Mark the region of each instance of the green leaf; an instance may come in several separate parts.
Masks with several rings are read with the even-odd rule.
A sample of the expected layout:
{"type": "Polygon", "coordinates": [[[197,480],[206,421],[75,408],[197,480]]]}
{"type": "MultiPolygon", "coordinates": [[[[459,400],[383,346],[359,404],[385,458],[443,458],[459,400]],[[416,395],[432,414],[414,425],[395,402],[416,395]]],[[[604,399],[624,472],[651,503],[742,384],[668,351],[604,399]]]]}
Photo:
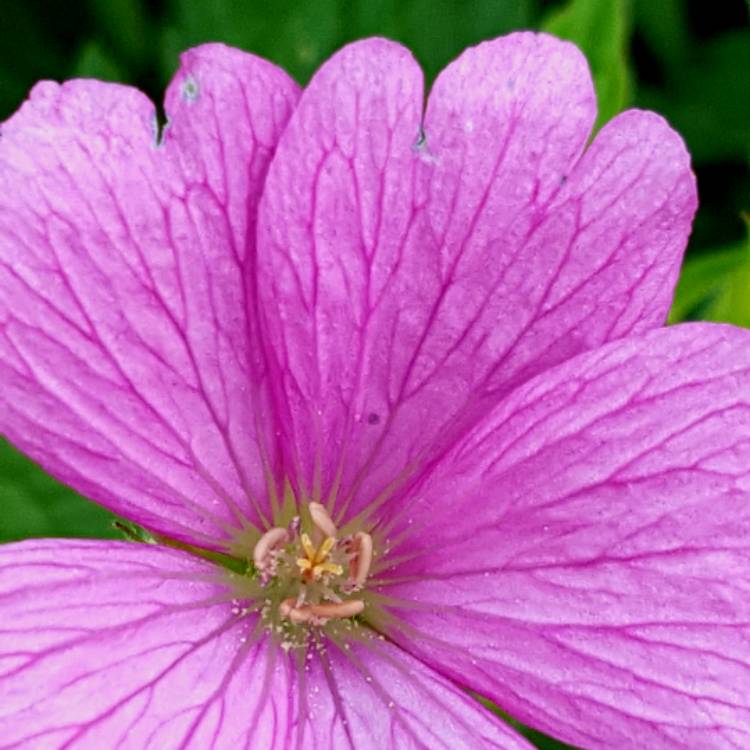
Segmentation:
{"type": "Polygon", "coordinates": [[[533,0],[444,0],[437,4],[429,0],[412,0],[406,3],[395,0],[319,0],[314,3],[300,3],[295,0],[276,0],[272,7],[240,0],[216,0],[210,3],[196,3],[191,0],[172,0],[169,27],[163,35],[164,75],[171,76],[178,53],[187,47],[206,41],[218,39],[273,60],[304,83],[327,57],[338,48],[356,39],[374,35],[386,36],[409,46],[425,69],[428,81],[443,67],[466,47],[531,23],[533,0]]]}
{"type": "Polygon", "coordinates": [[[671,80],[666,90],[661,94],[651,90],[644,90],[639,100],[642,105],[656,108],[664,114],[689,143],[694,160],[700,162],[739,159],[746,160],[750,154],[750,74],[750,29],[740,29],[721,36],[695,48],[691,58],[671,80]]]}
{"type": "Polygon", "coordinates": [[[626,55],[630,32],[631,8],[629,0],[612,0],[605,2],[598,0],[571,0],[562,9],[553,11],[543,22],[542,29],[557,36],[574,42],[585,54],[590,64],[597,93],[599,112],[597,128],[624,109],[630,102],[631,79],[626,60],[626,55]]]}
{"type": "Polygon", "coordinates": [[[61,77],[64,73],[64,59],[59,52],[60,40],[49,33],[34,10],[30,3],[13,3],[5,2],[0,10],[0,30],[2,41],[0,45],[0,122],[17,109],[35,81],[41,78],[61,77]]]}
{"type": "Polygon", "coordinates": [[[670,316],[670,322],[697,319],[731,323],[750,328],[750,239],[739,243],[711,251],[704,251],[696,257],[687,260],[683,267],[670,316]]]}
{"type": "Polygon", "coordinates": [[[314,3],[300,3],[295,0],[275,0],[272,6],[259,3],[248,3],[244,0],[216,0],[206,3],[197,3],[192,0],[172,0],[169,28],[165,32],[162,45],[164,70],[166,77],[172,76],[178,53],[189,47],[205,42],[218,40],[270,59],[283,67],[300,81],[306,81],[319,64],[339,45],[343,30],[339,5],[342,0],[319,0],[314,3]]]}
{"type": "Polygon", "coordinates": [[[566,744],[559,740],[553,738],[525,725],[518,721],[487,699],[477,694],[474,694],[481,704],[491,711],[516,730],[527,738],[533,745],[541,750],[578,750],[574,747],[566,744]]]}
{"type": "Polygon", "coordinates": [[[89,0],[89,7],[108,46],[117,56],[136,68],[145,67],[151,54],[151,31],[142,0],[89,0]]]}
{"type": "Polygon", "coordinates": [[[394,0],[361,0],[347,4],[347,35],[350,39],[375,35],[386,35],[409,47],[423,67],[428,81],[432,80],[439,71],[467,47],[523,27],[530,26],[532,5],[530,1],[510,2],[506,0],[444,0],[438,4],[430,0],[413,0],[407,3],[401,3],[394,0]]]}
{"type": "Polygon", "coordinates": [[[0,541],[10,541],[28,537],[51,536],[82,536],[114,538],[118,536],[112,522],[114,517],[103,509],[78,495],[70,489],[52,479],[38,467],[0,438],[0,495],[2,506],[0,517],[0,541]]]}
{"type": "Polygon", "coordinates": [[[90,41],[81,48],[73,70],[73,77],[93,78],[105,81],[123,82],[127,81],[127,76],[115,60],[111,58],[105,50],[95,41],[90,41]]]}
{"type": "Polygon", "coordinates": [[[649,47],[651,52],[670,72],[679,75],[680,67],[687,58],[691,41],[688,24],[686,4],[681,0],[635,0],[635,25],[649,47]]]}

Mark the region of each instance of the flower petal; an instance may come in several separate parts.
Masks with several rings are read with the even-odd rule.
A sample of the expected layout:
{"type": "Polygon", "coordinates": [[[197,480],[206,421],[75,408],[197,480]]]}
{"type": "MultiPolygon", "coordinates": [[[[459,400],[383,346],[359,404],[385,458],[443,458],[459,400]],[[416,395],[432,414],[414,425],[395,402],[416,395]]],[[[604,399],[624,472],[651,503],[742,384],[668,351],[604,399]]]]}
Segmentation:
{"type": "Polygon", "coordinates": [[[39,84],[19,112],[2,126],[0,159],[0,430],[54,475],[116,512],[151,528],[194,542],[208,543],[256,513],[250,500],[265,492],[264,465],[254,425],[267,418],[260,389],[264,377],[255,330],[253,270],[256,207],[270,158],[297,96],[297,87],[281,70],[264,61],[218,44],[187,51],[165,97],[169,122],[161,142],[157,141],[155,108],[138,90],[88,80],[39,84]]]}
{"type": "Polygon", "coordinates": [[[299,453],[288,471],[307,489],[338,490],[341,511],[354,498],[351,511],[362,510],[382,489],[444,450],[461,430],[518,382],[591,346],[663,323],[695,206],[695,187],[683,143],[656,114],[627,113],[602,131],[588,153],[579,159],[595,116],[593,89],[585,60],[574,46],[541,34],[519,33],[468,50],[437,78],[421,130],[422,77],[407,50],[381,39],[347,46],[319,71],[299,101],[270,170],[259,216],[259,273],[264,329],[280,367],[277,385],[289,407],[280,421],[299,453]]]}
{"type": "Polygon", "coordinates": [[[426,748],[433,750],[474,750],[478,748],[513,750],[531,750],[533,746],[474,699],[433,670],[388,641],[351,642],[340,647],[328,641],[306,665],[300,688],[304,696],[302,710],[308,719],[303,725],[303,733],[297,739],[301,747],[367,750],[426,748]]]}
{"type": "Polygon", "coordinates": [[[616,342],[580,356],[520,386],[446,456],[393,527],[392,569],[374,572],[402,625],[392,633],[422,659],[440,660],[445,671],[493,700],[519,719],[583,747],[747,747],[750,740],[750,331],[706,323],[669,328],[616,342]]]}
{"type": "Polygon", "coordinates": [[[233,608],[226,587],[214,581],[215,567],[183,553],[140,544],[45,539],[0,547],[0,676],[3,698],[0,704],[0,735],[3,747],[128,747],[165,749],[183,747],[284,747],[293,723],[293,674],[266,638],[253,637],[253,621],[233,608]]]}

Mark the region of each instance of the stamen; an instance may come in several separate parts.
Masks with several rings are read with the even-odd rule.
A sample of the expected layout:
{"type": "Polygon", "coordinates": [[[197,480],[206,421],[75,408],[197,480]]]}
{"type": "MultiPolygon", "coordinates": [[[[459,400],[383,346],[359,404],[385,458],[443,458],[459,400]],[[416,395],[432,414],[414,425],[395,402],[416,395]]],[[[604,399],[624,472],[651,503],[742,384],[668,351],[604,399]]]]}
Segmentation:
{"type": "Polygon", "coordinates": [[[310,502],[308,508],[313,524],[327,537],[336,537],[337,533],[337,529],[327,510],[322,504],[315,502],[310,502]]]}
{"type": "Polygon", "coordinates": [[[373,542],[370,534],[359,532],[338,539],[336,527],[324,506],[319,503],[308,503],[312,526],[303,533],[299,516],[293,517],[287,528],[273,527],[261,536],[253,551],[254,571],[264,592],[263,616],[266,624],[281,637],[284,648],[303,647],[307,641],[305,634],[307,627],[330,627],[333,634],[353,626],[343,622],[365,611],[365,599],[349,599],[351,595],[365,587],[373,560],[373,542]]]}
{"type": "Polygon", "coordinates": [[[282,619],[287,619],[297,624],[309,622],[313,615],[313,613],[308,605],[297,607],[295,599],[290,598],[283,601],[279,607],[279,613],[282,619]]]}
{"type": "Polygon", "coordinates": [[[351,600],[339,603],[306,604],[298,607],[294,598],[288,598],[282,602],[279,608],[279,613],[282,619],[287,619],[296,624],[309,623],[322,625],[331,619],[345,619],[360,614],[365,608],[364,602],[360,600],[351,600]]]}
{"type": "Polygon", "coordinates": [[[279,613],[282,618],[288,618],[291,611],[295,605],[295,599],[289,598],[281,602],[279,606],[279,613]]]}
{"type": "Polygon", "coordinates": [[[313,614],[319,617],[332,618],[347,618],[359,614],[363,611],[365,606],[363,601],[359,600],[350,600],[340,603],[326,603],[307,605],[313,614]]]}
{"type": "Polygon", "coordinates": [[[368,533],[360,532],[354,536],[354,550],[355,554],[350,563],[350,581],[353,586],[357,588],[361,588],[367,580],[372,562],[373,554],[373,547],[372,538],[368,533]]]}
{"type": "Polygon", "coordinates": [[[263,534],[255,546],[253,553],[253,561],[256,567],[260,569],[263,568],[267,558],[272,551],[278,547],[282,546],[288,539],[288,534],[286,529],[279,527],[274,527],[263,534]]]}

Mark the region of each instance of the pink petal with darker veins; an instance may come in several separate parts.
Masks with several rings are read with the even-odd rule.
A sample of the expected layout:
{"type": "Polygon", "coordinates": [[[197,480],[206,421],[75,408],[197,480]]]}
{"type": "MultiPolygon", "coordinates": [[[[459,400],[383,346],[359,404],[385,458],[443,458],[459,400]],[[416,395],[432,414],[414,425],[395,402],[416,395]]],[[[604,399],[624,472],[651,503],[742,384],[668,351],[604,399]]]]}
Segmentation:
{"type": "Polygon", "coordinates": [[[187,52],[165,98],[169,123],[162,144],[157,144],[154,106],[138,90],[88,80],[39,84],[21,110],[1,127],[0,157],[0,431],[61,480],[115,511],[151,528],[194,542],[213,544],[246,517],[257,519],[254,503],[265,494],[264,463],[256,423],[271,421],[260,386],[265,376],[255,328],[253,271],[256,205],[278,136],[296,101],[297,87],[283,71],[260,59],[220,45],[209,45],[187,52]]]}
{"type": "Polygon", "coordinates": [[[314,76],[285,132],[270,170],[259,215],[259,273],[264,329],[281,375],[277,385],[289,409],[281,416],[286,439],[298,449],[289,471],[305,487],[338,488],[339,510],[362,511],[384,487],[419,469],[516,384],[586,348],[663,323],[695,207],[695,187],[683,141],[656,115],[629,111],[608,125],[581,158],[596,113],[593,89],[584,57],[571,45],[541,34],[519,33],[469,49],[437,79],[422,123],[422,74],[407,50],[381,39],[347,46],[314,76]]]}
{"type": "Polygon", "coordinates": [[[292,734],[294,715],[294,674],[266,637],[253,637],[253,620],[233,609],[226,586],[219,585],[216,567],[182,553],[140,544],[45,539],[0,547],[0,679],[3,699],[0,703],[0,748],[130,748],[168,750],[172,748],[283,748],[292,734]]]}
{"type": "Polygon", "coordinates": [[[391,568],[374,573],[383,594],[404,601],[393,610],[403,623],[390,633],[407,649],[494,700],[514,716],[582,747],[663,748],[744,748],[750,744],[750,427],[750,331],[724,326],[695,323],[614,342],[546,372],[515,390],[444,458],[392,522],[391,568]]]}
{"type": "Polygon", "coordinates": [[[304,711],[309,717],[300,746],[320,750],[385,750],[531,750],[533,746],[464,691],[427,666],[389,642],[377,640],[364,644],[356,642],[342,646],[330,642],[310,661],[303,678],[304,711]]]}
{"type": "Polygon", "coordinates": [[[522,750],[531,747],[523,738],[449,681],[390,643],[378,641],[339,646],[329,642],[311,652],[300,672],[296,653],[285,654],[230,599],[231,595],[215,567],[182,553],[148,545],[48,539],[0,547],[0,680],[4,689],[0,710],[0,747],[127,748],[162,750],[185,748],[291,750],[295,748],[354,748],[366,750],[421,748],[522,750]]]}

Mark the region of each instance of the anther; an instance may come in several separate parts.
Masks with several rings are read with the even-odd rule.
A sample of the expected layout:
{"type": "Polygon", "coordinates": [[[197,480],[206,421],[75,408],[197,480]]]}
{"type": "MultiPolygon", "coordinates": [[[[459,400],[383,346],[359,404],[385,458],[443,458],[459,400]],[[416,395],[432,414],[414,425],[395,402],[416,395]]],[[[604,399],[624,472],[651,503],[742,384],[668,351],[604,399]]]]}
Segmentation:
{"type": "Polygon", "coordinates": [[[323,627],[332,621],[349,619],[361,614],[366,607],[362,599],[347,599],[351,594],[364,588],[373,562],[373,540],[369,534],[360,531],[338,540],[336,526],[326,508],[320,503],[313,502],[308,504],[312,527],[303,532],[300,516],[293,517],[287,528],[275,527],[268,530],[260,537],[253,551],[253,559],[262,586],[267,588],[269,605],[276,608],[263,613],[274,629],[280,620],[295,634],[301,633],[304,627],[323,627]],[[283,600],[275,599],[279,591],[285,592],[283,600]]]}
{"type": "Polygon", "coordinates": [[[281,546],[288,541],[288,533],[286,529],[279,527],[274,527],[263,534],[255,546],[253,553],[253,562],[258,569],[262,568],[269,554],[276,548],[281,546]]]}
{"type": "Polygon", "coordinates": [[[287,598],[279,605],[279,613],[282,619],[287,619],[296,624],[309,622],[313,615],[309,606],[305,606],[297,607],[295,598],[287,598]]]}
{"type": "Polygon", "coordinates": [[[353,587],[358,588],[362,587],[365,583],[369,574],[373,556],[373,547],[372,538],[368,533],[360,532],[355,535],[353,543],[354,551],[354,556],[350,562],[350,581],[353,587]]]}
{"type": "Polygon", "coordinates": [[[348,618],[360,614],[364,609],[365,605],[363,601],[359,600],[349,600],[341,603],[326,603],[307,605],[314,616],[326,618],[348,618]]]}
{"type": "Polygon", "coordinates": [[[295,598],[288,598],[281,602],[279,606],[279,612],[280,616],[284,619],[288,618],[289,615],[295,604],[295,598]]]}
{"type": "Polygon", "coordinates": [[[337,529],[327,510],[322,504],[315,502],[310,502],[308,508],[313,524],[327,537],[336,537],[337,533],[337,529]]]}
{"type": "Polygon", "coordinates": [[[345,619],[360,614],[365,608],[364,602],[360,600],[351,600],[339,603],[306,604],[301,606],[296,606],[296,599],[288,598],[283,601],[279,607],[279,613],[282,619],[287,619],[296,624],[307,623],[324,624],[331,619],[345,619]]]}

